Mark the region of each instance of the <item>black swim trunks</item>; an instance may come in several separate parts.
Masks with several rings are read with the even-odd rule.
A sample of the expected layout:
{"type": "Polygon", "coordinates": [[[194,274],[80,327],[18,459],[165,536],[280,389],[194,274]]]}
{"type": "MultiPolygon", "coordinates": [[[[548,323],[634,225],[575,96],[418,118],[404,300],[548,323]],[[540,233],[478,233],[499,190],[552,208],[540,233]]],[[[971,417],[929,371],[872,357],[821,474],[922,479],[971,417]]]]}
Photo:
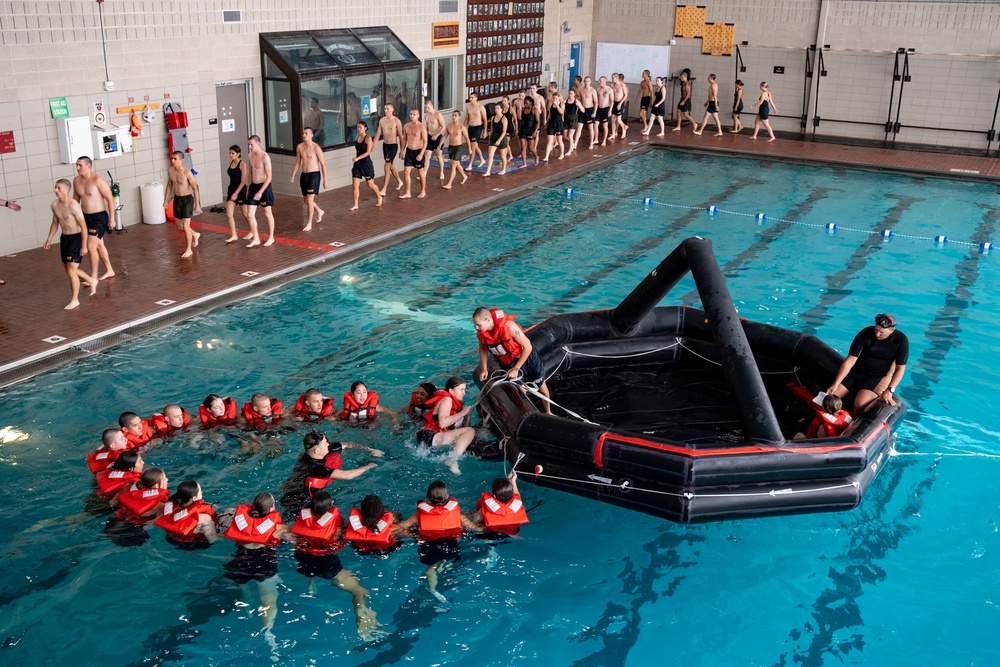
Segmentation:
{"type": "Polygon", "coordinates": [[[412,167],[418,169],[422,169],[425,164],[425,158],[418,159],[418,156],[423,152],[419,150],[406,148],[404,158],[404,167],[412,167]]]}
{"type": "Polygon", "coordinates": [[[60,240],[60,251],[63,264],[79,264],[82,260],[81,252],[83,241],[83,235],[81,231],[75,234],[62,234],[60,240]]]}
{"type": "Polygon", "coordinates": [[[442,134],[436,138],[428,136],[427,151],[434,151],[440,148],[444,138],[444,134],[442,134]]]}
{"type": "Polygon", "coordinates": [[[463,153],[463,149],[462,145],[450,145],[448,148],[448,156],[450,160],[455,161],[461,161],[463,153]]]}
{"type": "Polygon", "coordinates": [[[478,141],[482,137],[483,129],[484,125],[480,125],[476,126],[468,126],[468,133],[471,141],[474,142],[478,141]]]}
{"type": "Polygon", "coordinates": [[[398,153],[398,144],[387,144],[383,143],[383,153],[384,159],[386,163],[392,163],[395,159],[398,153]]]}
{"type": "Polygon", "coordinates": [[[273,207],[274,203],[274,198],[271,184],[267,185],[259,199],[256,197],[263,184],[259,183],[253,183],[248,188],[250,196],[248,203],[250,206],[273,207]]]}
{"type": "Polygon", "coordinates": [[[619,101],[620,102],[613,102],[612,111],[612,115],[617,116],[622,116],[623,105],[624,106],[623,102],[619,101]]]}
{"type": "Polygon", "coordinates": [[[83,215],[86,223],[88,235],[95,236],[101,240],[108,230],[109,220],[109,215],[107,211],[100,211],[93,213],[84,213],[83,215]]]}
{"type": "Polygon", "coordinates": [[[295,557],[298,564],[297,571],[301,574],[308,577],[318,577],[324,579],[332,579],[344,569],[340,559],[336,554],[331,554],[315,555],[296,550],[295,557]]]}
{"type": "Polygon", "coordinates": [[[319,193],[321,184],[321,172],[317,171],[315,172],[302,172],[299,181],[301,192],[303,196],[314,195],[319,193]]]}
{"type": "Polygon", "coordinates": [[[194,199],[193,195],[175,195],[173,199],[173,211],[175,220],[189,219],[193,216],[194,208],[194,199]]]}
{"type": "Polygon", "coordinates": [[[585,115],[586,119],[585,124],[590,125],[595,122],[595,110],[593,107],[585,108],[585,115]]]}
{"type": "Polygon", "coordinates": [[[692,108],[692,103],[689,97],[685,102],[678,104],[677,109],[682,112],[690,112],[692,108]]]}
{"type": "MultiPolygon", "coordinates": [[[[523,382],[533,383],[540,386],[545,379],[545,370],[544,365],[536,349],[532,349],[527,360],[520,369],[522,373],[520,377],[523,382]]],[[[514,364],[512,364],[506,369],[512,368],[514,364]]]]}
{"type": "Polygon", "coordinates": [[[597,110],[597,123],[608,123],[610,111],[611,107],[599,107],[597,110]]]}
{"type": "Polygon", "coordinates": [[[419,558],[420,562],[425,565],[432,565],[444,561],[458,561],[460,556],[459,542],[455,539],[440,539],[427,541],[419,540],[417,545],[419,558]]]}
{"type": "Polygon", "coordinates": [[[433,446],[433,440],[437,432],[427,429],[420,429],[417,433],[417,442],[420,447],[429,447],[433,446]]]}
{"type": "Polygon", "coordinates": [[[651,96],[643,96],[640,100],[640,110],[648,110],[650,106],[651,102],[651,96]]]}
{"type": "Polygon", "coordinates": [[[237,193],[238,184],[237,186],[231,186],[227,192],[227,201],[233,201],[238,205],[242,205],[246,203],[248,199],[246,187],[240,188],[237,193]],[[235,192],[236,196],[235,200],[232,199],[235,192]]]}
{"type": "Polygon", "coordinates": [[[352,178],[361,179],[368,181],[373,180],[375,175],[373,163],[369,157],[366,157],[353,163],[351,173],[352,178]]]}
{"type": "Polygon", "coordinates": [[[278,574],[277,554],[274,547],[265,547],[250,549],[238,544],[236,553],[231,561],[225,564],[224,569],[225,576],[238,584],[243,584],[253,581],[262,582],[278,574]]]}
{"type": "Polygon", "coordinates": [[[716,101],[708,101],[706,109],[707,113],[712,114],[718,112],[718,107],[716,101]]]}

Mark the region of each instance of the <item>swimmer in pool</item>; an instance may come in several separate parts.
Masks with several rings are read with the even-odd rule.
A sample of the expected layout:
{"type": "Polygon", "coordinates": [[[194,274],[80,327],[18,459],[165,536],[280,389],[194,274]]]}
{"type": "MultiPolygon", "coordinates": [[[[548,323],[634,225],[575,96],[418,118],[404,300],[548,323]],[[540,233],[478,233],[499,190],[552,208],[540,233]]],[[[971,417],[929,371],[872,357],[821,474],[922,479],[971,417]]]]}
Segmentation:
{"type": "Polygon", "coordinates": [[[340,415],[341,420],[356,424],[373,422],[379,413],[387,415],[395,427],[397,415],[394,411],[379,403],[379,395],[373,390],[369,390],[363,382],[357,381],[352,384],[349,392],[344,392],[344,405],[340,415]]]}
{"type": "Polygon", "coordinates": [[[419,385],[415,391],[411,393],[411,399],[409,404],[400,409],[400,415],[404,414],[410,419],[414,421],[422,421],[425,415],[429,412],[430,408],[425,405],[427,400],[434,396],[437,390],[435,384],[428,382],[424,382],[419,385]]]}
{"type": "Polygon", "coordinates": [[[300,396],[294,408],[297,416],[303,421],[313,423],[318,422],[332,415],[334,408],[334,401],[332,397],[325,397],[319,389],[314,388],[310,388],[300,396]]]}
{"type": "Polygon", "coordinates": [[[463,407],[462,403],[468,384],[459,377],[451,377],[446,383],[444,391],[438,391],[424,403],[430,410],[425,413],[423,426],[417,434],[417,442],[421,447],[452,446],[453,450],[446,463],[450,471],[456,475],[460,474],[458,459],[472,443],[476,435],[476,430],[467,425],[472,406],[463,407]]]}
{"type": "Polygon", "coordinates": [[[139,415],[133,412],[123,412],[119,418],[119,422],[121,429],[129,444],[130,449],[138,449],[151,441],[154,435],[151,422],[140,418],[139,415]]]}

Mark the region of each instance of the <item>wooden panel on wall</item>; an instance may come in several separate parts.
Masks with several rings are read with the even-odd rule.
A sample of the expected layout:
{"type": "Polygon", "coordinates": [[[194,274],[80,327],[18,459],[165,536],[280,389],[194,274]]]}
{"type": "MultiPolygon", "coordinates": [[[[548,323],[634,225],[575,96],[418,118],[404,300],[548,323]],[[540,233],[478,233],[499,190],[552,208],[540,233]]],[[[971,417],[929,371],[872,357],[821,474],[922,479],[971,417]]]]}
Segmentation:
{"type": "Polygon", "coordinates": [[[702,36],[707,16],[707,8],[704,6],[676,6],[674,36],[680,38],[696,38],[702,36]]]}
{"type": "Polygon", "coordinates": [[[704,26],[704,32],[702,36],[702,53],[714,55],[732,55],[734,40],[735,42],[735,24],[727,23],[709,23],[704,26]]]}
{"type": "Polygon", "coordinates": [[[466,86],[482,99],[495,98],[521,90],[533,83],[541,84],[545,2],[540,0],[532,2],[513,2],[509,0],[467,0],[467,17],[466,86]]]}

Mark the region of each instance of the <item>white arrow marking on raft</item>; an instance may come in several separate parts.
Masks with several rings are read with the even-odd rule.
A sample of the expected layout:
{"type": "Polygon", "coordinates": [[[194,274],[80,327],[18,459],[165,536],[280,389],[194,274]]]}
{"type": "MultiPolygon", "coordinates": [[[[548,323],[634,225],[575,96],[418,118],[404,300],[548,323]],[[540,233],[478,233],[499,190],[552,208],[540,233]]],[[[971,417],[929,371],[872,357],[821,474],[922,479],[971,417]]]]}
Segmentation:
{"type": "Polygon", "coordinates": [[[773,496],[793,493],[793,489],[782,489],[778,490],[770,490],[769,495],[773,496]]]}
{"type": "Polygon", "coordinates": [[[592,474],[588,475],[588,479],[597,482],[604,484],[611,484],[612,479],[603,477],[596,475],[592,474]]]}

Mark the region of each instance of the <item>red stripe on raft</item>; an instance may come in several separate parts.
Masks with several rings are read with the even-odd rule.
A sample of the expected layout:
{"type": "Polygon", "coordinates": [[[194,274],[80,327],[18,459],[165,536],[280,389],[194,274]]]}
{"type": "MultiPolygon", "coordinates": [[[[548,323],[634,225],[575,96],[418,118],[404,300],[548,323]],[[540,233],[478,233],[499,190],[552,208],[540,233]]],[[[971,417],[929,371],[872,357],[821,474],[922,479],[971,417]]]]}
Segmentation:
{"type": "MultiPolygon", "coordinates": [[[[340,248],[327,245],[310,242],[291,239],[275,236],[274,239],[275,243],[283,245],[315,250],[322,252],[334,252],[340,248]]],[[[230,230],[226,227],[198,222],[192,221],[191,228],[229,234],[230,230]]]]}
{"type": "Polygon", "coordinates": [[[599,468],[603,468],[603,447],[605,439],[609,434],[605,431],[599,438],[594,451],[594,463],[599,468]]]}

